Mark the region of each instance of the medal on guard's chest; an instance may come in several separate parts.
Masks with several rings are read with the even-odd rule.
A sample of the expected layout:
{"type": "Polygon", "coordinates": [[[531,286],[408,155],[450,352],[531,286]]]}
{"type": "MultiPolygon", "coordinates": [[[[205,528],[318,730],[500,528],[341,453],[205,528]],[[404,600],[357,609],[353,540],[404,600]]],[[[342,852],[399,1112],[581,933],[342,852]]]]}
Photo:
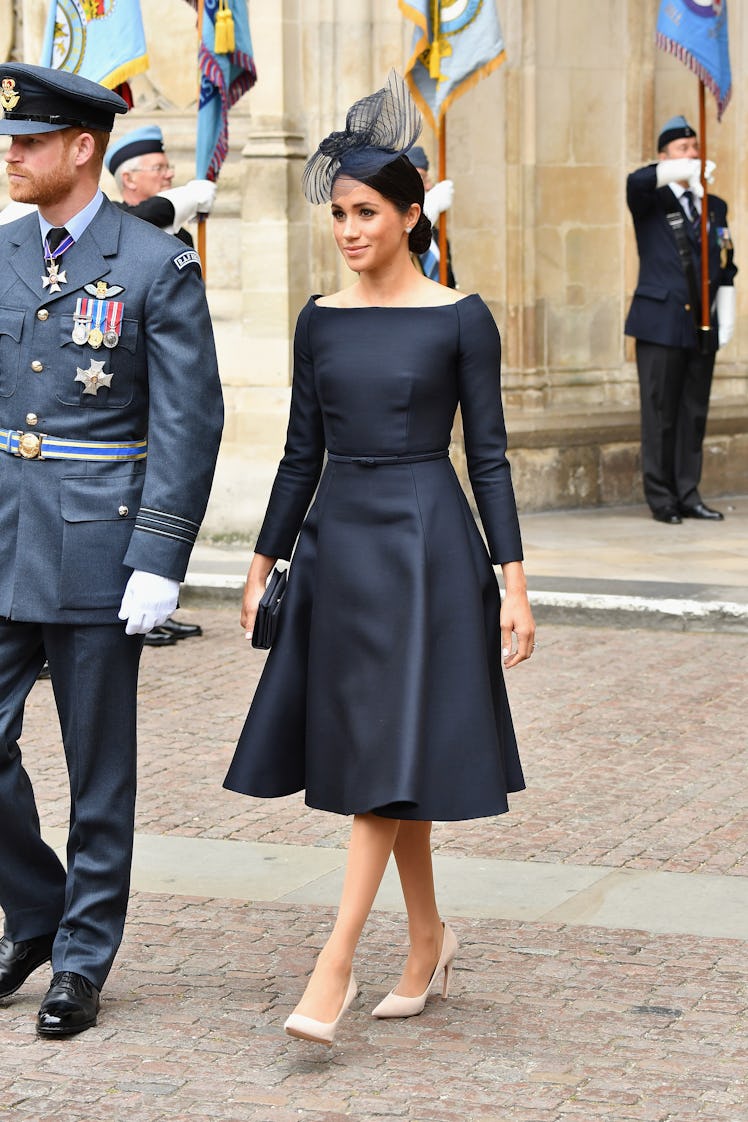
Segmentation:
{"type": "Polygon", "coordinates": [[[97,349],[101,347],[103,340],[103,332],[97,327],[93,327],[88,334],[87,342],[92,348],[97,349]]]}
{"type": "Polygon", "coordinates": [[[95,396],[102,387],[109,388],[114,373],[104,373],[105,362],[92,359],[88,369],[84,370],[78,366],[75,381],[83,383],[84,387],[82,393],[95,396]]]}

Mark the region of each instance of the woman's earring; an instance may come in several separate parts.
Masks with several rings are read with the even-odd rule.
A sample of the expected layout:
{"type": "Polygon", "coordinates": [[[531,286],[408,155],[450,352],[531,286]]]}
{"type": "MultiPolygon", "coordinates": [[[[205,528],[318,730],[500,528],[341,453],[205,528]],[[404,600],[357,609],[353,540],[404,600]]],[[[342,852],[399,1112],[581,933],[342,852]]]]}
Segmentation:
{"type": "Polygon", "coordinates": [[[408,235],[412,231],[412,227],[407,227],[406,226],[405,231],[408,235]]]}

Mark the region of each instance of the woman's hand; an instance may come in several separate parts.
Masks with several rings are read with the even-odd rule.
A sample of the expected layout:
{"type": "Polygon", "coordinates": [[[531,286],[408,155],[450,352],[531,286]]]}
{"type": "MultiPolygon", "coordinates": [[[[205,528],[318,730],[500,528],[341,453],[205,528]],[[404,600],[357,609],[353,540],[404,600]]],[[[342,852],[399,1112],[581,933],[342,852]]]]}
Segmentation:
{"type": "Polygon", "coordinates": [[[502,570],[506,589],[502,604],[500,618],[502,653],[505,668],[508,669],[529,658],[533,653],[535,642],[535,624],[527,595],[525,576],[521,562],[511,562],[502,566],[502,570]],[[513,648],[513,635],[517,636],[516,649],[513,648]]]}
{"type": "Polygon", "coordinates": [[[265,591],[267,579],[275,563],[275,559],[259,554],[255,554],[250,566],[245,583],[240,620],[241,625],[245,632],[245,639],[251,640],[259,603],[265,591]]]}

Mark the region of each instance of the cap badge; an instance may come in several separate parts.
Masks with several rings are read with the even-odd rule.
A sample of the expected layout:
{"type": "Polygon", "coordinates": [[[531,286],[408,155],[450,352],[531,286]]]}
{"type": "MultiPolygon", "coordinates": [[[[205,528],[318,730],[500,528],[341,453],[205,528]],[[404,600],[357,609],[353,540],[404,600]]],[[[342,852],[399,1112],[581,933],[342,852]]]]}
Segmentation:
{"type": "Polygon", "coordinates": [[[16,91],[15,84],[15,79],[6,77],[1,80],[0,104],[5,112],[12,111],[16,106],[20,99],[20,93],[16,91]]]}

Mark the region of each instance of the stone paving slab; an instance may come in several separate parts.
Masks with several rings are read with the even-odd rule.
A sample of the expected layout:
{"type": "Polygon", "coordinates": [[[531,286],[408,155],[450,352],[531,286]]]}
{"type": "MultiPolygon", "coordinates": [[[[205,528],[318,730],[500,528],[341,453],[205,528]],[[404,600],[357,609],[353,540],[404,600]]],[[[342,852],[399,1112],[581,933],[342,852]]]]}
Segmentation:
{"type": "Polygon", "coordinates": [[[399,1022],[375,1021],[369,1010],[394,982],[404,956],[403,918],[376,913],[366,928],[356,966],[361,990],[331,1050],[286,1038],[280,1026],[297,999],[332,917],[330,909],[180,898],[139,893],[134,896],[125,941],[106,990],[99,1028],[66,1042],[36,1040],[32,1021],[47,979],[40,970],[16,997],[0,1004],[0,1117],[15,1122],[334,1122],[355,1118],[359,1122],[572,1122],[746,1122],[746,956],[740,942],[541,924],[455,919],[454,926],[462,945],[448,1001],[434,994],[421,1017],[399,1022]]]}

